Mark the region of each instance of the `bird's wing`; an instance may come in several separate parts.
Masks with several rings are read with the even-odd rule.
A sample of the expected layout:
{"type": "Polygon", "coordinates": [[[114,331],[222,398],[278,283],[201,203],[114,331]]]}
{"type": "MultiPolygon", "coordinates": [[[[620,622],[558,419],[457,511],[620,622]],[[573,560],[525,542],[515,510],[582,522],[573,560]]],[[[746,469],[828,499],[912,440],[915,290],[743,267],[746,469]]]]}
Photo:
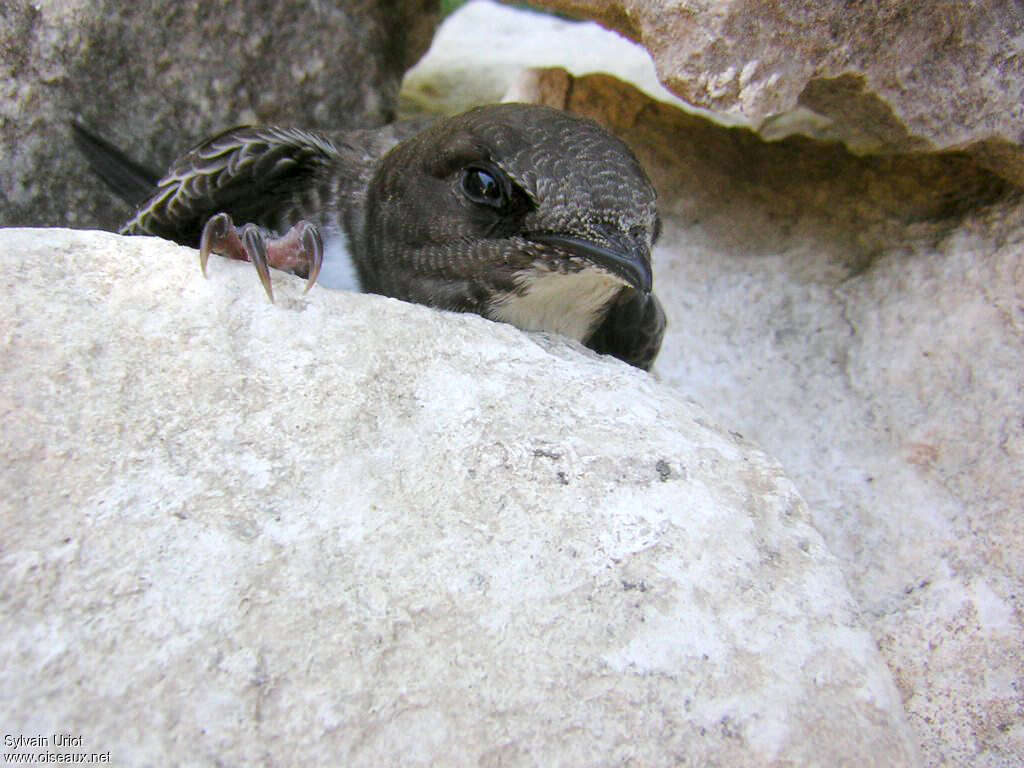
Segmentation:
{"type": "Polygon", "coordinates": [[[316,196],[321,194],[320,183],[339,156],[335,145],[323,135],[296,129],[269,127],[244,127],[229,130],[202,143],[178,159],[158,183],[155,190],[120,231],[125,234],[154,234],[188,245],[197,246],[204,222],[216,213],[227,213],[237,223],[255,223],[273,230],[295,222],[288,219],[303,218],[296,212],[318,209],[316,196]]]}
{"type": "Polygon", "coordinates": [[[122,150],[91,131],[78,119],[70,121],[71,133],[74,142],[83,155],[93,171],[108,187],[111,191],[130,205],[135,206],[149,197],[160,178],[161,174],[135,161],[122,150]]]}
{"type": "Polygon", "coordinates": [[[624,299],[614,304],[599,327],[587,341],[586,346],[601,354],[609,354],[643,370],[649,370],[659,352],[666,326],[666,317],[659,301],[654,294],[646,294],[636,291],[624,291],[624,299]]]}

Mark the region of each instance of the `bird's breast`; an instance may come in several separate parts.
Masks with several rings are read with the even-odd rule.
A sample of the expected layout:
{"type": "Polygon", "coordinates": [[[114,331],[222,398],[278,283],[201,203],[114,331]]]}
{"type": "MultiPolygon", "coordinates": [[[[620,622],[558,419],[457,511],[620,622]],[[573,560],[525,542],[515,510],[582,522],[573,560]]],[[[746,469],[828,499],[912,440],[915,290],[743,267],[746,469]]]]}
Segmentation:
{"type": "Polygon", "coordinates": [[[584,269],[577,272],[563,273],[531,270],[522,274],[519,281],[520,291],[495,296],[486,314],[490,319],[509,323],[523,329],[558,333],[582,342],[588,338],[602,318],[609,304],[623,288],[623,282],[607,273],[594,269],[584,269]]]}

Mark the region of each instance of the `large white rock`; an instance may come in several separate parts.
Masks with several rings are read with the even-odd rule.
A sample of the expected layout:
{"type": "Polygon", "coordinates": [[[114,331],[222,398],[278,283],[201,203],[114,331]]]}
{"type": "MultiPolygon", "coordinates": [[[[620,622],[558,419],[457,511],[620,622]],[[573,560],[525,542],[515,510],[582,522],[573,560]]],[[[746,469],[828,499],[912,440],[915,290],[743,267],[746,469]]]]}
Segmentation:
{"type": "Polygon", "coordinates": [[[916,759],[895,688],[801,499],[774,462],[742,440],[707,423],[700,409],[643,373],[558,339],[373,296],[302,290],[298,280],[275,276],[277,305],[268,304],[249,265],[216,260],[204,282],[192,251],[152,239],[58,230],[0,230],[3,279],[0,473],[0,720],[8,734],[77,733],[88,750],[111,751],[114,764],[534,764],[909,765],[916,759]]]}

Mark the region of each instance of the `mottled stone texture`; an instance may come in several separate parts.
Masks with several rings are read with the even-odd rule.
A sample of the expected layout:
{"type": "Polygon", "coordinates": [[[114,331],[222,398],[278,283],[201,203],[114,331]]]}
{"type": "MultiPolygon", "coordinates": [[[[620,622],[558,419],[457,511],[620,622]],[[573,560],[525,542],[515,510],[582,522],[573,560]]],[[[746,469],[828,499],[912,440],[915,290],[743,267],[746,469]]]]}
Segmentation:
{"type": "Polygon", "coordinates": [[[728,129],[657,102],[606,75],[574,79],[561,70],[531,73],[517,92],[598,119],[632,145],[658,187],[665,230],[654,257],[656,283],[670,321],[658,367],[662,377],[778,458],[809,501],[814,523],[838,558],[895,677],[922,747],[924,764],[1016,768],[1024,763],[1024,492],[1024,208],[1019,191],[964,152],[858,157],[837,146],[798,137],[768,143],[747,129],[728,129]]]}
{"type": "Polygon", "coordinates": [[[708,423],[702,410],[643,372],[574,345],[468,315],[454,315],[375,296],[303,290],[299,279],[275,275],[277,305],[268,304],[249,264],[216,260],[204,282],[193,251],[153,239],[63,231],[0,231],[2,366],[0,370],[0,617],[0,719],[7,733],[75,732],[118,764],[343,765],[916,765],[915,747],[888,671],[860,620],[836,561],[809,523],[807,507],[773,461],[737,436],[708,423]]]}
{"type": "Polygon", "coordinates": [[[983,0],[979,2],[898,0],[862,2],[795,0],[540,0],[539,5],[593,19],[641,43],[651,52],[664,85],[693,104],[724,113],[739,114],[769,136],[796,129],[825,139],[838,138],[860,153],[969,148],[993,170],[1024,186],[1024,4],[1019,0],[983,0]]]}
{"type": "Polygon", "coordinates": [[[113,0],[10,0],[0,15],[0,225],[59,225],[112,228],[123,222],[127,208],[106,192],[71,145],[66,122],[75,115],[158,170],[193,143],[216,132],[242,123],[265,122],[314,128],[379,125],[393,118],[401,76],[427,48],[437,19],[436,0],[344,0],[310,3],[258,0],[224,4],[171,0],[124,3],[113,0]]]}

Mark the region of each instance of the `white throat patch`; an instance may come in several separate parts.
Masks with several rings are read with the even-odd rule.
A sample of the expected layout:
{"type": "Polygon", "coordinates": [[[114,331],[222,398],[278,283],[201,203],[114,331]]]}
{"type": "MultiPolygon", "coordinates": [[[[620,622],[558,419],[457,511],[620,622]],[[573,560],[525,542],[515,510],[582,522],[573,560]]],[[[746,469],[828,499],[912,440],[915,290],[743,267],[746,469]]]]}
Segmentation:
{"type": "Polygon", "coordinates": [[[540,270],[528,270],[520,273],[522,292],[499,297],[488,313],[490,319],[509,323],[522,329],[555,332],[579,341],[585,341],[595,327],[599,313],[625,285],[620,279],[598,269],[586,268],[578,272],[565,274],[540,270]]]}

